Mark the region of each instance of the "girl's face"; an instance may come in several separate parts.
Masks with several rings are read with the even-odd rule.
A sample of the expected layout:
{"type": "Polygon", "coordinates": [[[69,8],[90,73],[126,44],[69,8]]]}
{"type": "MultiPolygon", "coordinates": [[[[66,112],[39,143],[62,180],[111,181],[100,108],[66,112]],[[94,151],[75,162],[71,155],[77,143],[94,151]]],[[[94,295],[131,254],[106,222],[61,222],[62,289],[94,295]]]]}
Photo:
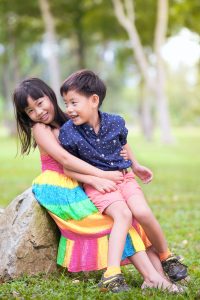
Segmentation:
{"type": "Polygon", "coordinates": [[[28,106],[25,109],[26,114],[27,114],[32,121],[36,123],[41,123],[54,125],[54,121],[55,113],[53,104],[47,96],[42,97],[36,100],[32,99],[29,95],[27,101],[28,102],[28,106]]]}

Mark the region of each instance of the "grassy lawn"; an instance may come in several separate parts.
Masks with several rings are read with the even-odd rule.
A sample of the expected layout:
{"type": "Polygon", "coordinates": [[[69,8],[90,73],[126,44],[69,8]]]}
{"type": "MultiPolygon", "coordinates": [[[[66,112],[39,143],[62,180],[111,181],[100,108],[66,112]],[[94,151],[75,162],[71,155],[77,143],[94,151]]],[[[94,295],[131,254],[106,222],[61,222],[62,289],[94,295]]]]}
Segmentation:
{"type": "MultiPolygon", "coordinates": [[[[199,129],[184,129],[175,131],[177,139],[175,144],[170,146],[162,145],[157,141],[151,144],[146,143],[138,135],[130,136],[130,143],[139,161],[143,164],[151,168],[154,172],[154,179],[152,183],[143,187],[148,200],[166,235],[171,249],[176,253],[185,256],[185,262],[189,267],[189,272],[191,277],[191,281],[188,285],[188,289],[186,295],[171,295],[161,292],[152,290],[142,293],[140,287],[142,280],[140,276],[132,266],[123,268],[127,282],[133,287],[132,291],[128,293],[117,295],[109,294],[102,294],[96,289],[96,285],[101,276],[101,272],[93,273],[88,275],[80,274],[72,274],[61,272],[57,275],[52,275],[48,277],[45,274],[31,277],[24,277],[19,280],[4,284],[0,286],[0,299],[117,299],[200,299],[200,200],[199,202],[200,194],[199,173],[200,167],[200,133],[199,129]]],[[[16,140],[1,137],[0,140],[1,144],[0,157],[0,181],[1,191],[0,206],[4,207],[16,196],[22,192],[31,185],[32,180],[40,171],[39,158],[37,150],[26,158],[15,157],[16,153],[16,140]]]]}

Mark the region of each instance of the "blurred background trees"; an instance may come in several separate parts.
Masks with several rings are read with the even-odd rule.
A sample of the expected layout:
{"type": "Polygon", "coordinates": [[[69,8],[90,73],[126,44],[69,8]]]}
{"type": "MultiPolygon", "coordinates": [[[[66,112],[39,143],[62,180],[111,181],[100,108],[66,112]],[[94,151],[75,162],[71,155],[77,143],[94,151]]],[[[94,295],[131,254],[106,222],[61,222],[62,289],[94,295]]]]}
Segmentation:
{"type": "Polygon", "coordinates": [[[81,68],[89,68],[98,73],[104,80],[108,87],[108,95],[103,108],[111,112],[123,114],[129,124],[139,128],[147,140],[152,140],[155,129],[159,128],[161,139],[165,142],[170,142],[173,138],[171,126],[200,125],[200,77],[199,73],[200,65],[199,59],[200,55],[199,40],[200,27],[199,18],[200,4],[199,0],[142,0],[30,0],[25,2],[21,0],[0,0],[0,113],[1,127],[6,126],[11,133],[15,130],[12,106],[12,93],[15,86],[23,79],[30,76],[40,77],[52,86],[61,102],[59,94],[59,87],[62,81],[72,72],[81,68]]]}

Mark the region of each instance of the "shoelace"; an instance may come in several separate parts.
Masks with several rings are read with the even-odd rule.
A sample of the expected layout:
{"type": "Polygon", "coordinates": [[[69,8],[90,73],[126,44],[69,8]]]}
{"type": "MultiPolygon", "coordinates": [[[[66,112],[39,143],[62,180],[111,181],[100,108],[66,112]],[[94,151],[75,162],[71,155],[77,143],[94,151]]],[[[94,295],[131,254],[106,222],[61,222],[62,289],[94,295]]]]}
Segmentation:
{"type": "Polygon", "coordinates": [[[127,287],[127,285],[124,278],[122,277],[120,278],[116,278],[118,279],[114,281],[109,283],[108,286],[111,288],[118,287],[120,285],[124,285],[122,286],[127,287]]]}
{"type": "Polygon", "coordinates": [[[187,268],[187,266],[179,261],[178,259],[174,259],[174,261],[173,259],[170,265],[166,265],[166,267],[167,271],[171,271],[175,266],[180,265],[186,268],[187,268]]]}

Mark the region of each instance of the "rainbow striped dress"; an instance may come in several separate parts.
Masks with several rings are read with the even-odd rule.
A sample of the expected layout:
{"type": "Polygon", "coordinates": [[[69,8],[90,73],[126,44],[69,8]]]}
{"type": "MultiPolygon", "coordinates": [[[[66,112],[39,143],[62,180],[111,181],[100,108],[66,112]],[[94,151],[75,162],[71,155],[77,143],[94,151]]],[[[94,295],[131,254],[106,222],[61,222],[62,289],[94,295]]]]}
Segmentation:
{"type": "MultiPolygon", "coordinates": [[[[108,240],[112,226],[112,219],[107,216],[101,214],[87,196],[83,190],[76,181],[64,175],[62,166],[48,155],[41,155],[42,172],[33,182],[32,190],[38,202],[45,207],[60,229],[61,235],[58,249],[57,264],[67,268],[69,272],[74,272],[98,270],[106,268],[107,264],[108,240]]],[[[127,237],[122,257],[122,264],[130,263],[128,257],[139,251],[145,250],[144,244],[141,238],[142,232],[140,226],[136,225],[129,230],[127,237]]]]}

